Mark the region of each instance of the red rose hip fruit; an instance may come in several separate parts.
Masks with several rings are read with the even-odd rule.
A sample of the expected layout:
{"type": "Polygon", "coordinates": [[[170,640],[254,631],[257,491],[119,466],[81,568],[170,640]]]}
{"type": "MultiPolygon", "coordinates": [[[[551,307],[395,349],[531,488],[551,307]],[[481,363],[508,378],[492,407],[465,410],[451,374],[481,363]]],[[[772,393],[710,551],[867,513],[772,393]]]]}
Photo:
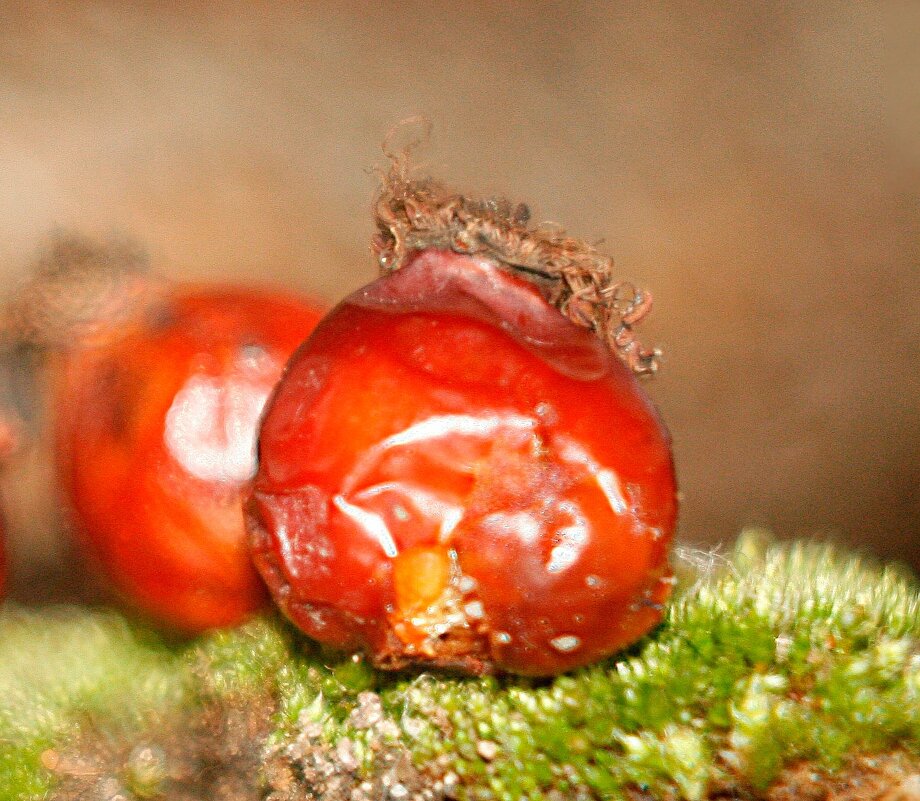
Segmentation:
{"type": "Polygon", "coordinates": [[[157,621],[186,632],[234,624],[265,604],[266,591],[250,560],[241,504],[255,470],[255,436],[263,406],[292,351],[312,330],[322,315],[316,306],[290,293],[224,286],[172,287],[153,305],[121,322],[113,331],[103,328],[60,355],[52,404],[60,483],[80,538],[111,583],[125,599],[157,621]]]}
{"type": "Polygon", "coordinates": [[[0,601],[5,596],[6,590],[6,574],[7,572],[5,550],[5,521],[2,506],[0,506],[0,601]]]}
{"type": "MultiPolygon", "coordinates": [[[[4,385],[11,383],[6,368],[7,355],[3,346],[7,343],[0,341],[0,390],[0,475],[9,458],[16,452],[21,442],[21,436],[18,416],[8,396],[10,387],[4,385]]],[[[6,520],[2,496],[0,496],[0,601],[5,596],[7,580],[7,563],[5,547],[6,529],[6,520]]]]}
{"type": "Polygon", "coordinates": [[[259,467],[247,513],[254,558],[276,601],[299,628],[319,641],[344,648],[366,650],[374,664],[389,669],[423,662],[480,673],[495,670],[546,676],[597,660],[636,640],[658,622],[672,583],[666,557],[676,518],[675,483],[668,434],[634,375],[594,334],[567,319],[530,284],[484,258],[428,248],[409,257],[407,265],[352,294],[326,318],[293,357],[266,410],[260,436],[259,467]]]}

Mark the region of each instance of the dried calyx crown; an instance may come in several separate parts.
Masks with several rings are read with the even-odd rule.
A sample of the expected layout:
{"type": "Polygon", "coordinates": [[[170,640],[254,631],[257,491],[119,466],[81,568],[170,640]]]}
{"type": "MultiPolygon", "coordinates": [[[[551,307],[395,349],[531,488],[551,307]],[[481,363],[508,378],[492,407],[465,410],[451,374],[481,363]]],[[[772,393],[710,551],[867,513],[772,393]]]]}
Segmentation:
{"type": "Polygon", "coordinates": [[[0,461],[28,441],[36,425],[38,392],[35,385],[46,355],[57,351],[91,346],[102,337],[118,331],[122,323],[152,305],[161,295],[164,285],[163,280],[149,271],[146,255],[137,244],[127,239],[115,239],[100,243],[78,234],[58,231],[32,265],[30,276],[0,307],[0,461]]]}
{"type": "Polygon", "coordinates": [[[136,242],[125,238],[100,242],[71,232],[58,232],[52,237],[49,245],[33,264],[31,276],[6,305],[0,325],[4,340],[46,349],[74,347],[89,342],[100,332],[112,330],[157,298],[162,290],[163,281],[150,271],[146,254],[136,242]]]}
{"type": "Polygon", "coordinates": [[[384,273],[402,268],[413,252],[428,248],[448,249],[458,253],[489,258],[515,273],[524,275],[541,289],[546,299],[576,324],[593,330],[637,375],[654,373],[659,366],[660,350],[643,348],[632,330],[649,312],[653,301],[650,293],[613,278],[613,260],[583,241],[567,236],[563,230],[545,225],[529,226],[529,207],[499,199],[473,199],[453,192],[431,179],[413,177],[407,150],[399,154],[388,153],[391,167],[381,175],[381,186],[374,208],[377,230],[371,246],[384,273]]]}

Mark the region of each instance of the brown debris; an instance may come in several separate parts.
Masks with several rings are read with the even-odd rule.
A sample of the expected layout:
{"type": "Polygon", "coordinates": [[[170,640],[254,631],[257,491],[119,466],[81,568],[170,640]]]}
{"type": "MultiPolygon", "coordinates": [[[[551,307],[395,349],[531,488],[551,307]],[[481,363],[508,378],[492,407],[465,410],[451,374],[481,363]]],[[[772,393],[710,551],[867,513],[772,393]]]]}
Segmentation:
{"type": "Polygon", "coordinates": [[[447,797],[444,782],[424,774],[416,768],[407,749],[399,743],[399,730],[392,721],[383,716],[379,695],[366,690],[359,695],[359,705],[352,714],[351,723],[366,734],[372,768],[368,776],[362,771],[356,744],[348,737],[341,738],[333,746],[324,741],[322,725],[304,720],[290,742],[269,750],[263,767],[266,784],[265,801],[441,801],[447,797]]]}
{"type": "Polygon", "coordinates": [[[429,247],[488,258],[537,285],[548,300],[577,325],[591,329],[637,374],[649,374],[657,370],[660,352],[642,347],[632,329],[651,311],[652,294],[614,278],[613,260],[585,242],[566,235],[564,231],[548,225],[529,226],[530,211],[525,204],[515,204],[503,199],[474,199],[453,192],[429,178],[413,178],[408,156],[411,145],[400,154],[390,154],[390,168],[381,177],[381,186],[374,208],[377,231],[371,247],[384,273],[402,268],[413,253],[429,247]]]}
{"type": "Polygon", "coordinates": [[[160,801],[262,801],[258,778],[261,769],[263,745],[271,724],[273,704],[266,698],[212,704],[189,720],[165,722],[136,742],[125,743],[87,724],[80,739],[65,751],[46,751],[42,756],[43,765],[55,774],[58,782],[51,796],[54,801],[132,801],[143,798],[154,798],[160,801]]]}
{"type": "MultiPolygon", "coordinates": [[[[59,783],[50,797],[55,801],[137,801],[146,797],[162,801],[449,801],[456,798],[463,780],[449,770],[450,759],[440,759],[422,769],[415,766],[408,750],[401,744],[399,728],[381,712],[379,695],[371,691],[361,692],[352,720],[365,746],[345,737],[330,745],[321,724],[305,718],[281,745],[266,745],[275,708],[269,696],[214,702],[185,722],[167,721],[133,742],[121,742],[87,724],[82,737],[69,748],[44,752],[41,763],[56,775],[59,783]]],[[[886,754],[853,756],[837,771],[818,770],[806,761],[786,768],[766,790],[759,792],[745,783],[710,788],[709,801],[920,801],[920,758],[915,754],[895,750],[886,754]]],[[[647,789],[632,788],[625,791],[630,801],[677,801],[677,795],[660,796],[647,789]]],[[[476,745],[478,756],[487,762],[497,756],[497,744],[481,739],[476,745]]]]}
{"type": "Polygon", "coordinates": [[[861,756],[851,759],[841,770],[834,772],[816,771],[807,762],[785,769],[765,795],[766,801],[920,801],[920,758],[903,752],[895,752],[890,754],[871,756],[861,756]]]}

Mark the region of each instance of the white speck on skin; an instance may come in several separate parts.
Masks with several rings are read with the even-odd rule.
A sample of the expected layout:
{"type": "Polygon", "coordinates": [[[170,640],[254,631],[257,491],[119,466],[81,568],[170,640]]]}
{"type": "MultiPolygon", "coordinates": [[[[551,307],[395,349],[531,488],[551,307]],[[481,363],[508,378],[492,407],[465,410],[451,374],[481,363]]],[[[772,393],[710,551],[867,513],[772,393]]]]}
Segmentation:
{"type": "Polygon", "coordinates": [[[556,650],[563,653],[569,653],[575,651],[581,644],[581,640],[577,636],[571,635],[560,635],[550,640],[550,645],[556,650]]]}
{"type": "Polygon", "coordinates": [[[478,620],[484,617],[484,609],[482,603],[479,601],[471,601],[464,606],[464,611],[469,618],[478,620]]]}

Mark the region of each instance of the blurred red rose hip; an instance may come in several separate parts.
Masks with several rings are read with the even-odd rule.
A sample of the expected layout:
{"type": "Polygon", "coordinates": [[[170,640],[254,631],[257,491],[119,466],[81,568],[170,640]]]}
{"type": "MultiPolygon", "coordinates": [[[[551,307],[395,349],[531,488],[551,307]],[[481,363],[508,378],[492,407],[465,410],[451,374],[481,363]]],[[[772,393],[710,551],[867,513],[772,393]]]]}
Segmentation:
{"type": "Polygon", "coordinates": [[[265,590],[251,563],[245,539],[242,499],[255,470],[255,431],[266,399],[279,377],[286,359],[320,320],[318,307],[290,293],[219,286],[171,288],[137,314],[128,316],[111,329],[103,325],[62,352],[56,364],[52,411],[61,489],[79,535],[109,581],[125,599],[157,621],[187,632],[234,624],[264,604],[265,590]]]}
{"type": "MultiPolygon", "coordinates": [[[[0,474],[2,474],[4,464],[16,451],[21,439],[18,416],[15,412],[9,398],[9,377],[6,370],[7,362],[4,343],[0,342],[0,407],[0,474]]],[[[6,521],[2,495],[0,495],[0,600],[4,597],[6,591],[7,575],[7,563],[5,547],[6,529],[6,521]]]]}
{"type": "Polygon", "coordinates": [[[0,506],[0,601],[4,597],[6,589],[7,571],[5,548],[5,520],[2,506],[0,506]]]}
{"type": "Polygon", "coordinates": [[[393,669],[417,662],[481,672],[496,670],[543,676],[590,663],[634,641],[658,622],[671,585],[667,556],[676,516],[675,483],[668,432],[632,372],[597,336],[564,317],[534,286],[487,259],[429,248],[410,256],[404,266],[349,296],[326,318],[294,356],[266,410],[260,436],[258,472],[247,511],[254,558],[277,603],[304,632],[326,644],[367,651],[375,665],[393,669]]]}

